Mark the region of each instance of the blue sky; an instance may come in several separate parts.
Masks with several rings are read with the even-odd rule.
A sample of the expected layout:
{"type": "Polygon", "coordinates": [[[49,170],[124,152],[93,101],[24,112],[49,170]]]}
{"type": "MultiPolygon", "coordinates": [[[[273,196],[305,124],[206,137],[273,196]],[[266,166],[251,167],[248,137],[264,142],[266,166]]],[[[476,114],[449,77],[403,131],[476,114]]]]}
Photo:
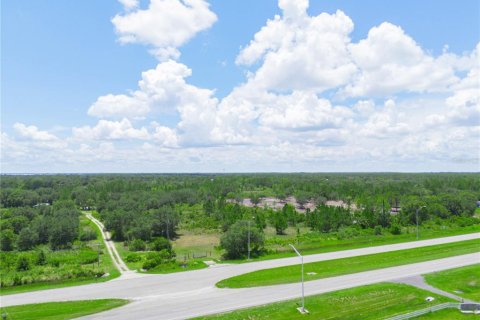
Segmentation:
{"type": "Polygon", "coordinates": [[[276,1],[165,1],[178,4],[177,11],[153,10],[150,1],[142,1],[130,8],[117,1],[2,1],[2,85],[2,172],[104,172],[282,171],[478,171],[478,145],[479,131],[478,96],[472,96],[471,84],[478,70],[479,1],[388,1],[311,1],[302,16],[287,20],[287,10],[305,9],[305,1],[284,0],[283,10],[276,1]],[[268,36],[250,46],[253,36],[278,14],[280,23],[299,42],[281,47],[268,36]],[[122,19],[127,32],[121,32],[111,18],[132,16],[141,11],[153,17],[154,23],[142,29],[134,19],[122,19]],[[171,79],[155,83],[155,93],[139,90],[138,82],[146,70],[157,70],[151,74],[171,79]],[[93,107],[101,96],[133,95],[136,90],[140,93],[129,102],[117,100],[93,107]],[[310,61],[303,73],[290,70],[295,64],[302,46],[306,47],[305,60],[310,61]],[[389,82],[381,65],[405,73],[397,76],[405,83],[389,82]],[[394,52],[400,52],[397,61],[382,58],[382,41],[394,52]],[[168,48],[178,51],[176,56],[156,57],[149,51],[168,48]],[[193,4],[190,13],[198,25],[191,26],[179,12],[193,4]],[[338,61],[322,60],[329,52],[346,53],[338,61]],[[303,156],[271,158],[281,151],[303,156]],[[372,66],[365,56],[379,56],[378,66],[372,66]],[[327,14],[316,26],[308,25],[323,12],[327,14]],[[121,36],[134,36],[138,40],[122,43],[121,36]],[[187,40],[166,36],[176,30],[187,40]],[[320,40],[340,37],[324,47],[320,40]],[[378,36],[369,37],[369,30],[378,27],[378,36]],[[169,83],[174,77],[182,87],[171,87],[169,83]],[[311,47],[313,37],[320,39],[319,47],[311,47]],[[330,83],[322,78],[324,74],[336,79],[330,83]],[[265,46],[270,49],[260,54],[254,53],[265,46]],[[393,141],[400,146],[386,151],[393,141]],[[158,92],[166,92],[166,98],[158,98],[158,92]],[[174,17],[168,26],[165,22],[169,15],[174,17]],[[348,38],[345,48],[337,47],[348,38]],[[272,71],[270,63],[281,71],[272,71]],[[245,62],[238,62],[242,52],[245,62]]]}

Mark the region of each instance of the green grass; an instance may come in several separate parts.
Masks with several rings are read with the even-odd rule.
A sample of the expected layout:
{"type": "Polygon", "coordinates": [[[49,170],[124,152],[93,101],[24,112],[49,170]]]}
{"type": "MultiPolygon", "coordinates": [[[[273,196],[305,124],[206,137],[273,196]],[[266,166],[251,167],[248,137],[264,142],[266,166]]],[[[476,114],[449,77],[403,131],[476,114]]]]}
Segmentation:
{"type": "MultiPolygon", "coordinates": [[[[100,259],[100,268],[110,275],[98,278],[79,278],[63,279],[56,281],[52,281],[40,282],[28,284],[4,287],[0,288],[0,295],[4,295],[13,294],[31,291],[42,290],[65,287],[88,284],[107,281],[120,276],[120,272],[116,269],[106,248],[103,240],[100,231],[93,222],[84,217],[81,217],[83,224],[90,224],[97,234],[97,240],[93,240],[89,242],[89,245],[100,244],[100,249],[102,253],[100,259]]],[[[95,250],[98,248],[94,246],[95,250]]]]}
{"type": "Polygon", "coordinates": [[[438,288],[464,298],[480,302],[480,263],[475,265],[452,269],[444,271],[428,274],[424,276],[425,280],[431,285],[438,288]]]}
{"type": "Polygon", "coordinates": [[[372,285],[364,286],[306,297],[305,306],[310,313],[309,315],[302,315],[295,309],[301,305],[299,299],[291,300],[215,315],[197,318],[198,319],[254,320],[265,319],[279,320],[312,319],[340,319],[344,320],[355,319],[367,320],[372,319],[382,319],[426,308],[438,304],[453,301],[446,297],[440,296],[427,291],[402,284],[381,283],[372,285]],[[436,297],[433,302],[424,301],[427,296],[436,297]]]}
{"type": "Polygon", "coordinates": [[[443,320],[451,320],[458,319],[456,320],[467,319],[478,319],[478,316],[473,314],[465,314],[461,313],[458,309],[442,309],[444,310],[440,310],[417,317],[411,319],[422,320],[426,319],[443,320]]]}
{"type": "MultiPolygon", "coordinates": [[[[286,235],[278,236],[266,230],[266,248],[269,252],[259,257],[255,257],[249,261],[245,260],[229,260],[224,262],[233,263],[243,263],[297,256],[288,244],[292,243],[305,255],[345,250],[407,242],[416,240],[415,226],[404,228],[402,235],[394,235],[385,232],[383,235],[372,235],[373,229],[370,233],[366,233],[350,239],[337,239],[335,233],[331,234],[325,234],[313,232],[308,232],[306,228],[301,228],[301,235],[297,237],[295,228],[288,227],[286,235]]],[[[464,227],[440,226],[435,225],[420,229],[420,240],[424,240],[480,232],[480,225],[476,225],[464,227]]]]}
{"type": "MultiPolygon", "coordinates": [[[[305,281],[307,281],[377,269],[437,259],[476,252],[480,251],[480,239],[471,240],[432,246],[381,253],[355,257],[308,263],[304,265],[305,269],[305,281]],[[314,272],[314,275],[306,275],[310,272],[314,272]]],[[[227,287],[234,288],[252,287],[299,282],[300,266],[298,263],[297,265],[267,269],[252,272],[222,280],[215,285],[221,288],[227,287]]]]}
{"type": "Polygon", "coordinates": [[[118,299],[102,299],[100,300],[68,301],[69,302],[56,302],[33,304],[5,307],[0,309],[0,314],[8,314],[6,319],[19,320],[35,319],[54,320],[71,319],[92,314],[122,306],[129,302],[128,300],[118,299]]]}

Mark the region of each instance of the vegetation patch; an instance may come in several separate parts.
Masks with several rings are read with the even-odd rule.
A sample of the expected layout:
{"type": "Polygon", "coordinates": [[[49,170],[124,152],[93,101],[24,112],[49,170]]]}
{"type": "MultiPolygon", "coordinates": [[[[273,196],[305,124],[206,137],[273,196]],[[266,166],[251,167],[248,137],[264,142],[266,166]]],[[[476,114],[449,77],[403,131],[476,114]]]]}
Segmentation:
{"type": "Polygon", "coordinates": [[[312,296],[307,296],[305,300],[305,307],[309,312],[308,316],[300,314],[296,308],[300,307],[300,299],[291,300],[215,315],[196,318],[201,319],[251,320],[264,319],[280,320],[301,319],[340,319],[344,320],[353,319],[382,319],[426,308],[441,303],[453,301],[448,298],[434,294],[430,292],[402,284],[381,283],[312,296]],[[424,299],[430,295],[436,299],[430,303],[424,299]]]}
{"type": "Polygon", "coordinates": [[[101,299],[99,300],[69,301],[67,302],[56,302],[33,304],[22,305],[0,308],[0,313],[5,320],[22,320],[33,319],[56,320],[72,319],[108,310],[128,304],[128,300],[118,299],[101,299]]]}
{"type": "Polygon", "coordinates": [[[444,271],[428,274],[424,276],[425,280],[431,285],[438,288],[464,298],[479,302],[480,302],[480,264],[475,264],[475,265],[452,269],[444,271]]]}
{"type": "MultiPolygon", "coordinates": [[[[480,247],[480,239],[471,240],[439,245],[381,253],[355,257],[308,263],[304,265],[304,270],[305,274],[312,273],[312,275],[307,275],[305,279],[307,281],[330,277],[395,266],[426,261],[470,253],[478,252],[480,247]]],[[[299,282],[300,278],[300,265],[289,266],[260,270],[233,277],[220,281],[216,285],[221,288],[236,288],[261,286],[299,282]]]]}

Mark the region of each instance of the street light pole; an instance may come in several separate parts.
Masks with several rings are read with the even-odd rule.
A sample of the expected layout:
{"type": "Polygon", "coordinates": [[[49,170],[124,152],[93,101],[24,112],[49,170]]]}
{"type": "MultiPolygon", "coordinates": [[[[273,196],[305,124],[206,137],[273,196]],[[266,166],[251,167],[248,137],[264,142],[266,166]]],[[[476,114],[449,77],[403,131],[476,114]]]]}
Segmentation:
{"type": "Polygon", "coordinates": [[[419,223],[418,214],[421,209],[426,208],[426,206],[422,206],[416,209],[416,240],[419,240],[419,223]]]}
{"type": "Polygon", "coordinates": [[[250,260],[251,245],[250,244],[251,239],[250,220],[248,220],[248,221],[248,249],[247,247],[248,251],[248,259],[246,260],[250,260]]]}
{"type": "Polygon", "coordinates": [[[304,268],[303,257],[298,251],[292,244],[289,244],[301,260],[301,273],[302,291],[302,307],[297,309],[302,313],[308,313],[308,310],[305,309],[304,287],[304,268]]]}

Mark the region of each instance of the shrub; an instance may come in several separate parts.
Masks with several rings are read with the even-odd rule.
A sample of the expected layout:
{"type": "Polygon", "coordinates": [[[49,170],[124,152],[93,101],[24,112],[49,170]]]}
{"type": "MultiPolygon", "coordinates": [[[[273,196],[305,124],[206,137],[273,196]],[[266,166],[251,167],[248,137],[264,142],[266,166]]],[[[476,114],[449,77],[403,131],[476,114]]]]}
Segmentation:
{"type": "Polygon", "coordinates": [[[374,230],[374,234],[377,235],[381,235],[382,233],[382,227],[378,225],[376,226],[375,226],[374,230]]]}
{"type": "Polygon", "coordinates": [[[351,227],[341,227],[338,232],[337,234],[337,238],[341,240],[344,239],[350,239],[355,237],[359,235],[360,233],[357,228],[351,227]]]}
{"type": "Polygon", "coordinates": [[[401,233],[401,227],[397,224],[392,224],[392,226],[390,228],[390,232],[394,235],[400,235],[401,233]]]}
{"type": "Polygon", "coordinates": [[[146,248],[145,242],[143,240],[139,239],[134,239],[134,240],[130,242],[129,246],[129,250],[132,251],[144,251],[146,248]]]}
{"type": "Polygon", "coordinates": [[[83,230],[80,235],[80,240],[83,241],[88,241],[97,239],[97,235],[95,231],[90,229],[88,230],[83,230]]]}
{"type": "Polygon", "coordinates": [[[36,264],[37,265],[45,265],[46,263],[46,255],[44,251],[42,250],[40,250],[37,255],[36,264]]]}
{"type": "Polygon", "coordinates": [[[167,250],[167,251],[171,252],[172,250],[172,246],[169,240],[163,237],[159,237],[155,239],[154,239],[152,243],[150,245],[150,250],[155,251],[167,250]]]}
{"type": "Polygon", "coordinates": [[[140,255],[135,253],[130,253],[126,256],[125,260],[128,262],[137,262],[141,260],[142,259],[140,255]]]}
{"type": "Polygon", "coordinates": [[[30,263],[27,257],[22,255],[18,257],[16,269],[18,271],[26,271],[30,269],[30,263]]]}

